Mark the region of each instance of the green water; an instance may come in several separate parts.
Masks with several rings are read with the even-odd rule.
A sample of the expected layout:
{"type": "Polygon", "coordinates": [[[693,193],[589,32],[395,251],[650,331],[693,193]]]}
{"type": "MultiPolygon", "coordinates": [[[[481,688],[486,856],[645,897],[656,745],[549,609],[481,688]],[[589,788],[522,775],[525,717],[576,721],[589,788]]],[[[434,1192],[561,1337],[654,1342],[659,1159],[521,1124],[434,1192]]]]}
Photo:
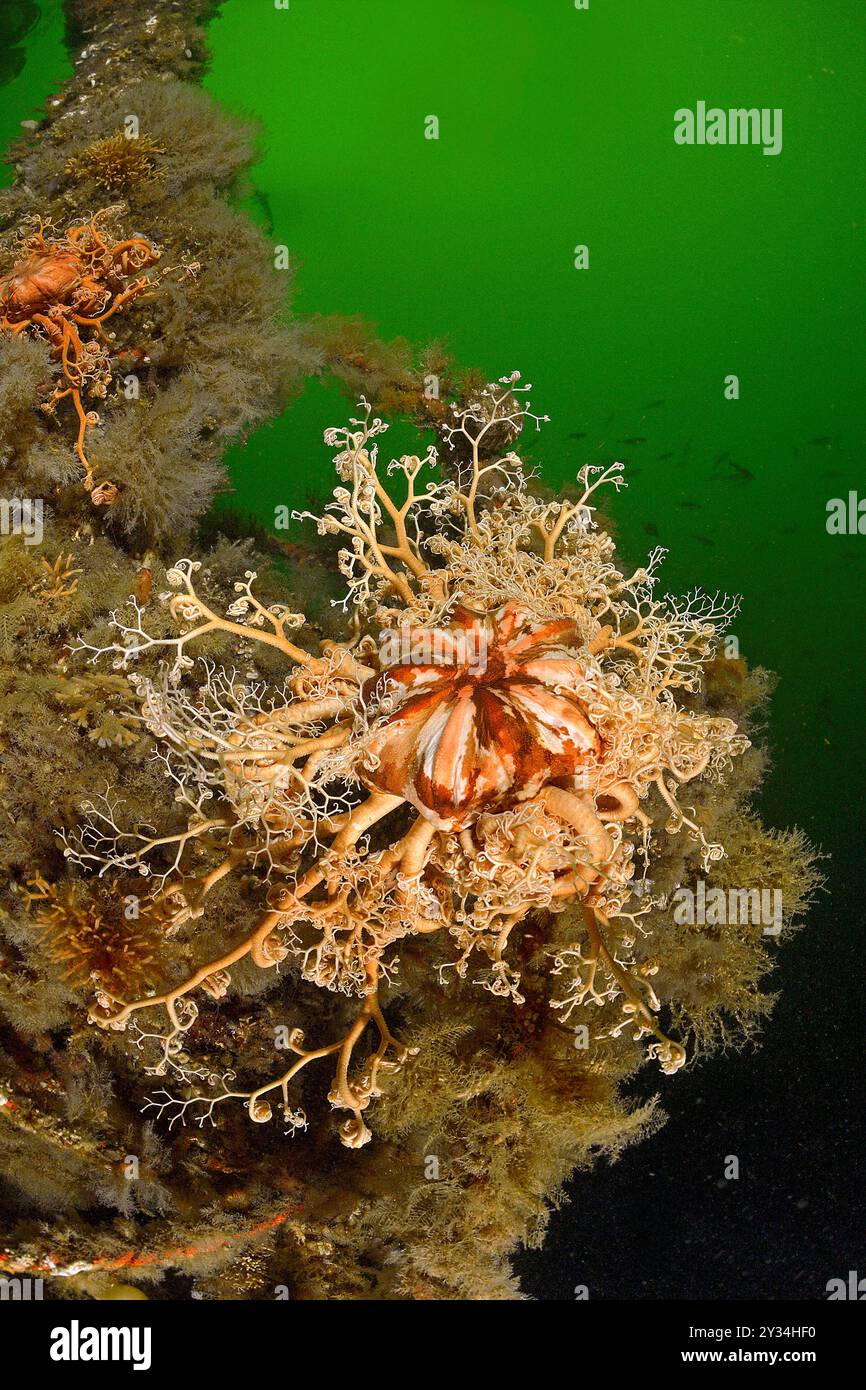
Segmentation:
{"type": "MultiPolygon", "coordinates": [[[[0,0],[0,151],[5,151],[10,142],[21,134],[21,120],[38,119],[43,104],[71,74],[71,64],[64,42],[65,23],[61,2],[54,0],[0,0]]],[[[11,184],[15,170],[7,163],[0,162],[0,187],[11,184]]]]}
{"type": "MultiPolygon", "coordinates": [[[[227,0],[210,30],[214,64],[206,85],[221,101],[262,121],[265,153],[253,176],[259,196],[246,204],[298,261],[298,311],[360,313],[390,334],[421,341],[446,335],[458,359],[500,374],[518,366],[535,385],[534,406],[553,418],[530,450],[550,482],[570,477],[584,461],[616,456],[629,460],[630,487],[614,504],[622,548],[633,560],[656,542],[671,547],[665,577],[674,591],[697,583],[744,594],[737,632],[745,655],[781,674],[772,731],[777,770],[767,793],[771,812],[844,839],[860,788],[844,772],[862,758],[860,640],[864,538],[827,535],[825,503],[862,483],[864,360],[857,348],[862,317],[863,191],[862,93],[866,82],[866,7],[857,0],[789,0],[756,6],[753,0],[620,0],[578,11],[565,0],[439,0],[434,7],[395,0],[293,0],[287,11],[251,0],[227,0]],[[783,150],[776,158],[753,146],[680,147],[673,140],[673,111],[702,99],[709,105],[783,107],[783,150]],[[740,400],[724,399],[724,377],[739,375],[740,400]],[[589,270],[573,268],[577,244],[589,246],[589,270]],[[439,117],[439,140],[424,139],[425,117],[439,117]]],[[[315,386],[287,416],[232,457],[237,505],[272,523],[274,507],[331,478],[320,431],[346,412],[338,393],[315,386]]]]}

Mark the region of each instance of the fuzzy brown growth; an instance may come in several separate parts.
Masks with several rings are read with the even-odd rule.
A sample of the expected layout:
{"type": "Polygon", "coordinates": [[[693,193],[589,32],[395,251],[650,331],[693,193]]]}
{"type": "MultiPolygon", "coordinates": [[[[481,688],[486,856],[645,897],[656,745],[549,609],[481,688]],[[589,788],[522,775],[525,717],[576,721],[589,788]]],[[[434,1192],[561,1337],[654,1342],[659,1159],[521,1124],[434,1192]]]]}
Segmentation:
{"type": "Polygon", "coordinates": [[[158,156],[163,153],[162,147],[146,135],[130,139],[121,131],[113,135],[96,141],[66,162],[66,176],[76,182],[91,180],[108,192],[127,194],[138,185],[162,177],[158,164],[158,156]]]}
{"type": "Polygon", "coordinates": [[[162,933],[146,912],[128,919],[122,914],[109,915],[97,904],[85,898],[80,884],[56,885],[37,875],[28,885],[26,893],[33,915],[33,923],[41,935],[51,960],[61,968],[64,979],[75,988],[90,984],[107,988],[145,990],[153,987],[160,979],[159,954],[162,944],[162,933]]]}

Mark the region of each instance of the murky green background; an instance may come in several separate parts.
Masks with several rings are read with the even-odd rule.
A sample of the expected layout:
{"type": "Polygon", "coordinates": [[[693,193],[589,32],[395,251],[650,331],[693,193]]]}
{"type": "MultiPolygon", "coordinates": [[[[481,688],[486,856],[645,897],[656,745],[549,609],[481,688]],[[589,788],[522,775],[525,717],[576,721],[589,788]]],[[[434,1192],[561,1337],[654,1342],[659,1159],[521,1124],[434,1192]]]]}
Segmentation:
{"type": "MultiPolygon", "coordinates": [[[[21,121],[39,118],[41,106],[71,73],[71,64],[64,42],[64,19],[61,4],[40,0],[0,0],[0,152],[5,151],[10,142],[21,134],[21,121]]],[[[0,162],[0,188],[12,182],[15,173],[9,164],[0,162]]]]}
{"type": "MultiPolygon", "coordinates": [[[[267,0],[227,0],[210,30],[214,59],[207,86],[219,100],[262,121],[263,153],[246,206],[297,264],[298,312],[364,314],[387,336],[448,337],[457,359],[500,375],[518,366],[534,384],[533,406],[553,418],[530,450],[550,482],[570,478],[584,461],[625,458],[630,486],[614,504],[622,551],[635,563],[654,544],[668,545],[667,587],[737,590],[745,597],[735,629],[746,657],[780,673],[768,738],[775,760],[763,807],[774,824],[798,823],[831,852],[831,894],[780,960],[782,998],[763,1050],[657,1086],[675,1118],[667,1130],[611,1171],[576,1184],[576,1208],[556,1221],[545,1255],[527,1267],[534,1293],[567,1298],[573,1280],[609,1295],[812,1296],[819,1249],[830,1277],[849,1268],[837,1236],[839,1211],[850,1211],[850,1080],[861,1065],[856,981],[862,970],[864,536],[828,536],[826,501],[866,487],[863,459],[863,275],[866,4],[850,0],[591,0],[586,12],[564,0],[295,0],[283,11],[267,0]],[[783,108],[783,152],[773,159],[756,147],[678,147],[673,140],[673,112],[704,99],[709,105],[783,108]],[[739,1153],[748,1177],[735,1197],[717,1194],[723,1153],[739,1153]],[[614,1211],[619,1213],[617,1256],[592,1240],[614,1211]],[[724,400],[724,377],[739,375],[740,400],[724,400]],[[575,245],[589,246],[589,270],[574,269],[575,245]],[[439,140],[423,138],[427,116],[439,117],[439,140]],[[574,1213],[597,1210],[589,1226],[574,1213]]],[[[276,504],[295,503],[331,478],[321,430],[347,413],[340,393],[315,384],[292,410],[233,454],[234,505],[271,525],[276,504]]],[[[30,67],[2,92],[4,139],[64,69],[55,6],[29,37],[30,67]]]]}
{"type": "MultiPolygon", "coordinates": [[[[673,590],[696,583],[744,593],[738,631],[746,655],[781,672],[774,727],[782,749],[783,804],[834,802],[840,762],[854,754],[837,722],[853,707],[840,699],[838,663],[852,665],[853,588],[866,553],[865,539],[827,536],[825,502],[862,480],[864,361],[857,348],[862,322],[863,187],[862,96],[866,67],[866,7],[852,0],[793,0],[756,7],[752,0],[623,0],[578,11],[566,0],[437,0],[435,6],[392,0],[293,0],[288,12],[249,0],[229,0],[210,32],[215,56],[208,89],[264,123],[264,151],[250,212],[269,217],[274,241],[288,245],[299,260],[299,311],[361,313],[388,335],[448,338],[458,359],[499,375],[518,366],[535,385],[534,405],[553,418],[531,450],[550,480],[565,479],[590,458],[625,457],[631,486],[615,507],[623,549],[634,559],[657,541],[672,548],[666,575],[673,590]],[[775,159],[755,147],[685,148],[673,144],[673,111],[702,99],[721,106],[783,107],[784,149],[775,159]],[[740,376],[740,401],[723,399],[726,374],[740,376]],[[589,245],[590,269],[573,268],[576,244],[589,245]],[[424,139],[425,116],[440,120],[439,141],[424,139]]],[[[301,407],[246,448],[256,467],[239,469],[236,501],[271,522],[274,506],[330,473],[320,431],[346,411],[340,399],[312,388],[301,407]]]]}

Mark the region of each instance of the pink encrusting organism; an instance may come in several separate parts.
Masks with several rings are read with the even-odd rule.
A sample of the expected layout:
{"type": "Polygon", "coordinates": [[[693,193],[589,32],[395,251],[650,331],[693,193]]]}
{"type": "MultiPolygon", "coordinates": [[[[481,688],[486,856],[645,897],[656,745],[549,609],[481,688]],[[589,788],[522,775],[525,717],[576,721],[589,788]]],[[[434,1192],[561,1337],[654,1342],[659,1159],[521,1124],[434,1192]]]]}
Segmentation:
{"type": "Polygon", "coordinates": [[[185,1098],[163,1090],[152,1102],[176,1118],[212,1118],[217,1104],[240,1098],[255,1121],[271,1119],[274,1100],[290,1130],[307,1123],[291,1092],[297,1074],[323,1057],[336,1066],[330,1101],[346,1114],[340,1138],[354,1148],[371,1138],[364,1118],[385,1067],[405,1062],[412,1050],[391,1036],[379,992],[399,965],[396,946],[405,937],[429,937],[438,957],[519,1009],[521,979],[510,945],[528,918],[579,904],[580,937],[554,953],[553,970],[567,982],[555,1005],[567,1020],[587,1002],[621,1006],[608,1032],[631,1031],[669,1073],[683,1064],[684,1050],[661,1031],[650,963],[636,964],[631,947],[648,906],[647,873],[659,833],[691,836],[706,865],[724,855],[678,798],[683,783],[722,776],[748,744],[732,722],[684,707],[678,697],[697,691],[718,633],[736,610],[736,601],[695,591],[682,600],[655,597],[660,548],[632,575],[617,567],[613,540],[595,523],[593,497],[600,485],[622,486],[622,464],[581,469],[574,501],[539,498],[510,446],[528,422],[539,425],[516,372],[447,413],[444,446],[462,465],[442,470],[435,450],[381,463],[378,442],[387,427],[365,403],[347,428],[327,431],[340,482],[317,527],[344,540],[339,562],[353,619],[351,638],[310,651],[293,640],[305,617],[257,598],[249,571],[223,616],[196,589],[197,563],[182,559],[170,572],[166,601],[177,634],[151,636],[135,600],[128,616],[114,615],[116,640],[91,654],[112,653],[119,668],[161,651],[171,658],[154,674],[134,676],[145,722],[158,742],[190,820],[181,833],[154,837],[123,829],[113,800],[95,801],[66,854],[81,866],[148,873],[156,885],[144,908],[168,932],[208,911],[208,894],[227,874],[255,872],[270,883],[268,903],[247,934],[166,991],[122,999],[98,982],[92,1021],[131,1032],[139,1047],[157,1049],[150,1073],[174,1077],[185,1098]],[[291,1063],[247,1091],[191,1061],[189,1050],[201,992],[217,999],[230,989],[232,967],[247,957],[264,971],[294,962],[305,980],[358,998],[357,1014],[343,1036],[307,1042],[300,1028],[290,1035],[291,1063]],[[247,653],[261,643],[286,661],[280,688],[194,659],[195,642],[213,632],[231,635],[247,653]],[[357,1060],[370,1029],[376,1041],[357,1060]]]}

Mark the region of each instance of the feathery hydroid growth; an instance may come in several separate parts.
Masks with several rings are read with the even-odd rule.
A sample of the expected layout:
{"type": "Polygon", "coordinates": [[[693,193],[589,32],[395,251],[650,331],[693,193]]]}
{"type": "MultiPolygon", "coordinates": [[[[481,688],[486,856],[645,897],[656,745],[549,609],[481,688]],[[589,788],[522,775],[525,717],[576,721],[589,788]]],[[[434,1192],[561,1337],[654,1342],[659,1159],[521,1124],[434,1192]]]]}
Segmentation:
{"type": "Polygon", "coordinates": [[[154,1102],[177,1118],[210,1116],[225,1099],[243,1099],[253,1120],[270,1120],[274,1097],[290,1130],[305,1124],[291,1082],[308,1064],[328,1056],[337,1065],[329,1100],[347,1114],[340,1138],[354,1148],[371,1138],[362,1114],[379,1091],[380,1070],[404,1063],[411,1050],[391,1035],[378,992],[398,968],[397,942],[420,935],[451,942],[437,969],[444,978],[450,966],[519,1008],[521,977],[510,946],[529,915],[580,903],[583,932],[553,959],[563,987],[555,1005],[567,1019],[580,1005],[617,1000],[619,1012],[609,1029],[649,1039],[649,1053],[670,1073],[683,1064],[684,1050],[660,1029],[651,961],[633,962],[632,947],[653,901],[645,886],[658,834],[684,833],[698,843],[705,867],[724,855],[680,800],[682,786],[700,777],[720,779],[748,743],[730,720],[687,709],[678,697],[696,691],[719,630],[736,610],[735,600],[695,592],[680,600],[656,597],[660,548],[631,576],[617,568],[612,539],[593,524],[594,496],[601,485],[622,486],[622,464],[580,470],[577,501],[543,501],[531,492],[520,458],[507,445],[534,416],[516,372],[449,413],[441,435],[459,465],[436,477],[437,451],[381,463],[378,442],[387,427],[362,400],[362,416],[328,433],[340,482],[317,527],[346,540],[339,556],[353,636],[312,653],[293,639],[305,617],[257,599],[249,571],[225,617],[210,607],[195,585],[200,562],[181,560],[169,574],[173,635],[152,635],[135,600],[106,648],[120,669],[154,649],[170,656],[155,675],[134,675],[143,719],[158,741],[188,823],[175,835],[126,830],[111,799],[95,803],[66,855],[86,868],[136,870],[155,882],[147,913],[161,912],[169,931],[207,911],[208,892],[228,874],[256,872],[270,883],[268,904],[249,935],[162,993],[120,999],[101,981],[90,1017],[104,1028],[132,1028],[137,1045],[158,1050],[148,1070],[192,1090],[186,1099],[163,1090],[154,1102]],[[198,1069],[188,1050],[200,990],[217,1000],[229,990],[232,967],[246,957],[266,971],[296,957],[304,979],[360,999],[357,1015],[343,1036],[307,1042],[300,1027],[290,1034],[291,1066],[248,1091],[233,1088],[234,1074],[198,1069]],[[195,645],[214,631],[233,635],[244,674],[195,659],[195,645]],[[256,647],[275,648],[286,659],[286,681],[276,689],[255,678],[256,647]],[[376,1033],[372,1052],[356,1061],[369,1027],[376,1033]],[[402,480],[397,500],[385,480],[402,480]]]}

